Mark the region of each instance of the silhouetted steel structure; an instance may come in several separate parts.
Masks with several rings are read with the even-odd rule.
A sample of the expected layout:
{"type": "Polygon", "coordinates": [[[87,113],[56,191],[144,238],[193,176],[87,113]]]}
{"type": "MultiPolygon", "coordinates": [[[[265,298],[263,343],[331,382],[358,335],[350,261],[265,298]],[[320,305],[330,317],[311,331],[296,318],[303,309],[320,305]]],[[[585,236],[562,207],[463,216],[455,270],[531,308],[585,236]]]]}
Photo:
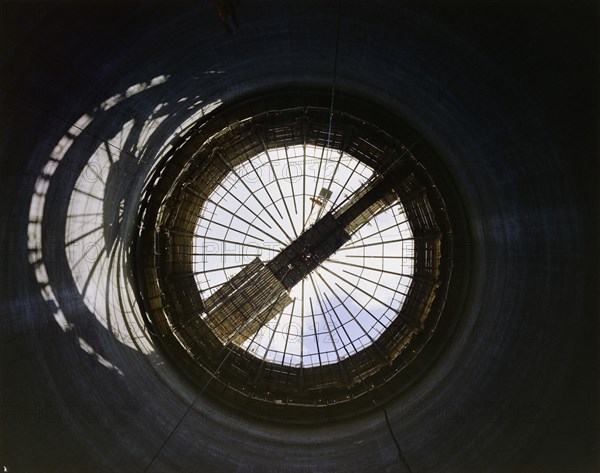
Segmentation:
{"type": "MultiPolygon", "coordinates": [[[[2,2],[0,18],[0,175],[2,179],[0,250],[0,466],[11,472],[121,472],[398,473],[408,463],[415,473],[598,472],[598,411],[598,207],[598,5],[592,1],[526,2],[345,0],[341,2],[254,0],[239,2],[239,31],[227,36],[211,2],[2,2]],[[262,327],[254,341],[223,343],[202,318],[208,298],[258,256],[266,264],[302,232],[286,237],[265,212],[270,211],[289,234],[287,214],[274,180],[269,188],[283,219],[266,195],[238,212],[249,193],[243,184],[248,163],[267,166],[265,144],[275,165],[317,149],[326,149],[335,57],[337,64],[331,155],[343,149],[359,161],[359,181],[365,182],[378,163],[386,133],[408,147],[419,164],[395,189],[400,200],[392,208],[391,229],[407,241],[371,254],[350,241],[289,292],[297,300],[281,314],[306,314],[304,331],[289,332],[284,315],[262,327]],[[338,285],[381,318],[381,325],[364,311],[356,316],[373,323],[346,335],[326,299],[313,299],[314,313],[327,312],[327,321],[292,349],[269,340],[304,333],[314,324],[308,299],[299,307],[298,289],[313,290],[311,276],[320,290],[352,300],[338,285]],[[245,233],[269,244],[266,251],[246,245],[243,252],[210,247],[209,238],[254,244],[245,233]],[[403,348],[415,318],[432,301],[422,330],[403,348]],[[396,310],[369,308],[397,294],[396,310]],[[436,323],[451,259],[452,271],[442,313],[436,323]],[[405,278],[363,269],[377,267],[409,273],[405,278]],[[362,121],[384,131],[382,140],[364,130],[362,121]],[[382,362],[395,346],[400,352],[391,364],[382,362]],[[330,328],[336,343],[309,345],[328,336],[330,328]],[[437,266],[441,285],[432,291],[437,266]]],[[[345,197],[323,180],[303,194],[310,223],[321,218],[345,197]]],[[[381,231],[377,217],[357,231],[362,236],[381,231]]],[[[350,313],[331,299],[339,318],[350,313]]],[[[293,183],[299,196],[302,180],[293,183]]]]}
{"type": "MultiPolygon", "coordinates": [[[[263,101],[272,105],[266,111],[229,124],[226,112],[203,120],[184,137],[185,142],[155,171],[142,206],[137,259],[145,276],[141,283],[145,309],[162,341],[178,357],[191,359],[185,363],[191,376],[201,385],[218,372],[209,389],[231,403],[275,402],[274,409],[298,420],[310,420],[313,406],[347,403],[384,384],[410,363],[433,334],[443,307],[451,269],[451,232],[442,199],[428,175],[409,148],[415,142],[403,143],[386,135],[375,127],[348,114],[336,113],[330,141],[332,148],[352,156],[374,170],[373,176],[352,194],[341,199],[326,213],[267,262],[259,258],[237,265],[237,274],[204,297],[195,278],[203,272],[194,265],[194,240],[199,220],[214,218],[205,210],[210,202],[218,212],[223,210],[211,196],[217,191],[233,201],[240,198],[228,192],[229,176],[239,177],[238,166],[265,150],[298,145],[325,147],[327,140],[327,109],[318,106],[277,109],[278,99],[266,96],[263,101]],[[286,362],[290,357],[283,351],[280,363],[253,356],[244,343],[255,341],[258,331],[294,302],[289,291],[313,272],[351,239],[352,235],[395,202],[401,202],[413,235],[414,267],[409,286],[402,294],[403,302],[394,302],[400,297],[375,301],[392,311],[393,320],[383,323],[379,337],[370,336],[359,322],[361,333],[369,336],[369,344],[354,347],[349,356],[338,354],[336,362],[286,362]]],[[[354,285],[350,290],[330,286],[330,293],[352,302],[365,289],[354,285]]],[[[247,212],[255,212],[249,227],[262,225],[261,220],[269,210],[248,208],[247,212]]],[[[369,268],[369,257],[366,253],[353,271],[369,268]]],[[[237,117],[252,111],[253,102],[235,110],[237,117]]],[[[322,203],[330,197],[326,189],[319,192],[322,203]]],[[[346,332],[351,344],[354,335],[346,332]]],[[[328,325],[329,336],[336,337],[328,325]]]]}

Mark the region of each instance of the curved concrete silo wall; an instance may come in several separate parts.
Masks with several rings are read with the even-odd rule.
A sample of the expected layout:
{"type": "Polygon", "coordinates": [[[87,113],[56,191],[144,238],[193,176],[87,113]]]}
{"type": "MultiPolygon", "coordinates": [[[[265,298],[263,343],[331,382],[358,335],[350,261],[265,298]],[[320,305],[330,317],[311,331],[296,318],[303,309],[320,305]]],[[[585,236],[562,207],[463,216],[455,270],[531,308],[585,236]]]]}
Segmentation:
{"type": "MultiPolygon", "coordinates": [[[[333,2],[240,2],[239,31],[226,35],[211,3],[2,4],[1,133],[1,288],[2,406],[0,463],[10,471],[180,471],[331,472],[404,471],[381,411],[315,427],[301,427],[253,420],[200,396],[169,363],[145,332],[128,280],[127,238],[135,225],[136,202],[144,178],[162,146],[188,118],[241,96],[276,87],[331,86],[336,38],[337,5],[333,2]]],[[[473,259],[471,283],[462,303],[459,327],[425,377],[387,406],[393,429],[414,472],[596,471],[598,434],[597,359],[597,250],[594,236],[597,213],[597,12],[593,4],[536,5],[374,1],[341,1],[337,88],[366,98],[411,122],[441,155],[445,174],[455,187],[467,222],[473,259]]]]}

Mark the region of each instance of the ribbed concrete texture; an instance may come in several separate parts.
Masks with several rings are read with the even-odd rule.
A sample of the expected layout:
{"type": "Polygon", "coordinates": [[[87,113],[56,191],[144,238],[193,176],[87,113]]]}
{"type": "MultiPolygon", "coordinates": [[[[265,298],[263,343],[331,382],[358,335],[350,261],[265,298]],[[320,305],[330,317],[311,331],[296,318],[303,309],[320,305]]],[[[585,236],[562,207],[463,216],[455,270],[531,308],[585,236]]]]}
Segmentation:
{"type": "MultiPolygon", "coordinates": [[[[331,87],[334,68],[338,4],[332,1],[241,1],[237,11],[239,30],[227,35],[212,2],[2,2],[1,11],[0,135],[1,371],[0,467],[9,472],[406,472],[381,409],[313,426],[257,420],[204,395],[177,370],[146,329],[132,283],[129,249],[143,181],[176,134],[212,108],[265,90],[298,86],[331,87]]],[[[595,2],[450,2],[341,0],[336,90],[362,98],[410,123],[440,155],[439,168],[431,171],[454,189],[448,212],[461,210],[466,222],[453,266],[460,268],[462,255],[471,255],[467,289],[446,309],[458,311],[459,324],[423,375],[386,404],[392,429],[413,472],[598,472],[597,234],[598,126],[598,14],[595,2]]]]}

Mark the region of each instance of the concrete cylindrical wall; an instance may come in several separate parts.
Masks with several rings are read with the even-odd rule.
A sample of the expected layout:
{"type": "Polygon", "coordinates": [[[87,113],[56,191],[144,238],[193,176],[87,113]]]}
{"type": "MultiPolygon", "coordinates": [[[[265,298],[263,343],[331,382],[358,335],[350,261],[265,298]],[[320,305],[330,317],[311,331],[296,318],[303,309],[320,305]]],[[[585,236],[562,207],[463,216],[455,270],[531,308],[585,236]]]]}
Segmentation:
{"type": "MultiPolygon", "coordinates": [[[[331,86],[334,66],[337,14],[335,2],[247,1],[238,6],[239,31],[226,35],[211,3],[3,4],[0,91],[2,126],[0,135],[2,239],[1,305],[2,395],[0,462],[9,471],[184,471],[329,472],[404,471],[381,411],[310,428],[253,420],[202,395],[177,372],[148,334],[131,288],[127,241],[134,229],[140,189],[160,150],[186,119],[244,95],[286,85],[331,86]]],[[[598,438],[596,248],[593,236],[597,214],[597,53],[594,5],[498,5],[458,2],[443,6],[421,2],[341,1],[336,87],[365,98],[407,121],[433,145],[444,164],[436,171],[452,184],[457,198],[447,204],[464,213],[470,240],[456,249],[473,257],[469,287],[451,308],[460,312],[459,326],[425,375],[386,406],[393,429],[413,472],[514,471],[593,471],[599,466],[595,451],[598,438]]]]}

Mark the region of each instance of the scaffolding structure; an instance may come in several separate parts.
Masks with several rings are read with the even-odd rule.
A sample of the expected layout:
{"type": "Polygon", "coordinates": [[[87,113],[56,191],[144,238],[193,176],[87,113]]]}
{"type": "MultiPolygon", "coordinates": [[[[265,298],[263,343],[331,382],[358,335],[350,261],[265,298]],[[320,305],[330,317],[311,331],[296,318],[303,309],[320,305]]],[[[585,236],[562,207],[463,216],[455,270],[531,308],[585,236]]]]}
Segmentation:
{"type": "MultiPolygon", "coordinates": [[[[373,177],[325,213],[324,208],[336,201],[326,186],[315,189],[311,202],[319,210],[316,223],[281,247],[274,258],[263,261],[256,257],[239,265],[236,274],[218,286],[199,286],[199,279],[211,277],[197,268],[198,248],[195,243],[200,216],[213,223],[211,211],[221,210],[211,197],[221,193],[234,202],[236,196],[226,191],[230,181],[248,160],[271,149],[297,146],[323,148],[327,145],[328,111],[325,107],[298,107],[254,114],[250,104],[247,119],[228,121],[226,113],[206,120],[191,129],[180,147],[174,150],[148,184],[142,207],[137,254],[143,276],[142,291],[148,322],[175,357],[182,359],[190,375],[198,381],[212,379],[212,392],[233,402],[270,402],[272,408],[300,418],[313,406],[344,404],[386,384],[414,359],[433,334],[443,309],[451,268],[451,233],[442,198],[425,170],[406,146],[363,121],[342,113],[336,115],[329,142],[331,147],[355,158],[373,171],[373,177]],[[389,321],[383,323],[377,337],[353,347],[334,344],[334,351],[312,360],[281,352],[281,362],[272,362],[249,351],[247,342],[255,340],[260,329],[275,321],[284,308],[295,303],[289,292],[300,281],[308,278],[328,259],[380,213],[395,205],[402,205],[412,236],[403,244],[411,251],[413,272],[406,277],[411,282],[390,301],[398,307],[389,321]]],[[[247,219],[248,228],[261,225],[264,209],[247,219]]],[[[339,294],[354,305],[358,299],[350,293],[339,294]]],[[[356,287],[350,291],[364,292],[364,288],[356,287]]]]}
{"type": "Polygon", "coordinates": [[[221,341],[226,344],[231,342],[240,345],[258,331],[258,329],[275,317],[288,305],[293,302],[286,289],[265,264],[256,258],[204,301],[205,319],[206,324],[221,341]]]}

